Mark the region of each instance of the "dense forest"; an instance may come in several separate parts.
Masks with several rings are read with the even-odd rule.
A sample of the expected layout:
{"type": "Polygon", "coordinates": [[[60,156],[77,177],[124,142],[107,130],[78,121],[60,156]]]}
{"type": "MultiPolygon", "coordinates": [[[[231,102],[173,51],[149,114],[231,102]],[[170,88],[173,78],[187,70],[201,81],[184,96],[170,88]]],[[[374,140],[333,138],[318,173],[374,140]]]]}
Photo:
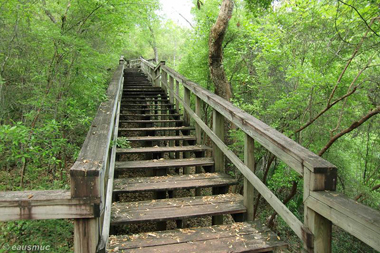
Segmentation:
{"type": "MultiPolygon", "coordinates": [[[[159,14],[160,4],[158,0],[24,0],[0,0],[0,190],[49,189],[69,189],[69,170],[79,151],[98,106],[105,98],[105,91],[120,55],[131,60],[140,56],[162,60],[189,79],[212,91],[217,87],[210,72],[210,32],[218,17],[222,0],[193,0],[193,19],[188,27],[181,26],[159,14]]],[[[235,0],[222,45],[222,61],[231,102],[334,164],[338,167],[338,190],[355,200],[376,209],[380,210],[380,10],[379,0],[323,0],[319,1],[299,0],[235,0]]],[[[53,246],[55,252],[71,252],[73,228],[71,221],[55,221],[27,221],[0,223],[0,253],[2,244],[13,242],[26,242],[53,246]]],[[[255,174],[280,198],[299,219],[303,220],[302,180],[283,163],[261,147],[257,145],[255,174]]],[[[291,252],[299,252],[301,245],[281,218],[274,218],[273,211],[260,197],[256,196],[255,212],[258,219],[267,223],[282,237],[291,242],[291,252]]],[[[333,245],[335,252],[370,252],[367,246],[335,227],[333,245]]],[[[229,130],[229,145],[234,152],[243,157],[244,135],[232,126],[229,130]]],[[[241,181],[243,177],[230,165],[229,173],[241,181]]],[[[206,122],[211,122],[211,113],[204,107],[206,122]]]]}

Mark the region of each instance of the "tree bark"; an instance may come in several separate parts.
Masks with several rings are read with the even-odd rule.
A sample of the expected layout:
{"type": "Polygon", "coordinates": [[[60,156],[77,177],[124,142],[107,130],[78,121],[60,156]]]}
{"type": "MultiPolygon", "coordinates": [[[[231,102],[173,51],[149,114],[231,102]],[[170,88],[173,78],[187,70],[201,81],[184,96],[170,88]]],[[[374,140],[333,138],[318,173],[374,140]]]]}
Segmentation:
{"type": "Polygon", "coordinates": [[[215,94],[222,97],[229,101],[232,95],[230,85],[227,79],[222,62],[223,62],[223,48],[222,44],[225,36],[229,21],[232,15],[234,5],[232,0],[223,0],[218,17],[215,23],[212,27],[210,32],[209,43],[209,66],[211,77],[215,87],[215,94]]]}

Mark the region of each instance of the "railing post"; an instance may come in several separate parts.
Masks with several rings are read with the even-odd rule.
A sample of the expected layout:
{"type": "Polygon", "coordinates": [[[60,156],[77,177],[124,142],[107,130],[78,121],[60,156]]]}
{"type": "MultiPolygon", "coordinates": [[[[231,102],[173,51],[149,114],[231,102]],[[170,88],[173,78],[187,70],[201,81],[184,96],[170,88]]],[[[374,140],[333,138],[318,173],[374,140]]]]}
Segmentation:
{"type": "MultiPolygon", "coordinates": [[[[176,91],[175,91],[177,96],[179,97],[179,88],[180,90],[179,86],[179,82],[180,81],[176,80],[176,91]]],[[[179,113],[179,106],[180,104],[178,99],[176,99],[176,112],[179,113]]]]}
{"type": "MultiPolygon", "coordinates": [[[[74,219],[74,252],[79,253],[96,252],[99,236],[99,218],[85,218],[81,219],[74,219]]],[[[100,181],[98,176],[94,176],[88,175],[87,176],[85,172],[81,173],[80,171],[71,171],[71,194],[72,198],[90,198],[100,196],[100,181]]]]}
{"type": "MultiPolygon", "coordinates": [[[[196,97],[195,106],[195,112],[201,119],[202,115],[201,109],[202,107],[202,101],[198,96],[194,96],[196,97]]],[[[195,124],[196,131],[196,135],[197,143],[199,145],[203,144],[200,142],[202,141],[201,138],[202,131],[201,127],[197,124],[195,124]]]]}
{"type": "MultiPolygon", "coordinates": [[[[184,103],[189,106],[191,106],[190,103],[190,94],[191,94],[189,89],[185,87],[184,88],[184,103]]],[[[190,123],[190,116],[186,110],[184,110],[184,114],[183,119],[184,119],[184,123],[187,127],[190,123]]]]}
{"type": "MultiPolygon", "coordinates": [[[[245,177],[244,180],[244,205],[246,206],[247,210],[247,214],[246,218],[249,222],[254,220],[254,187],[245,177]]],[[[254,139],[250,136],[247,134],[245,134],[244,147],[244,162],[247,166],[252,172],[255,172],[254,145],[254,139]]]]}
{"type": "Polygon", "coordinates": [[[171,104],[174,104],[174,97],[173,93],[174,89],[174,79],[170,74],[169,77],[169,100],[171,104]]]}
{"type": "Polygon", "coordinates": [[[318,173],[312,172],[308,169],[304,167],[304,195],[303,197],[305,205],[304,208],[304,220],[305,224],[309,229],[313,235],[312,241],[305,240],[304,247],[307,252],[317,252],[330,253],[332,249],[331,250],[332,234],[332,225],[331,221],[322,216],[307,206],[305,201],[309,196],[311,191],[322,191],[326,190],[335,191],[336,185],[336,169],[327,170],[327,172],[323,173],[318,173]]]}
{"type": "MultiPolygon", "coordinates": [[[[214,109],[213,112],[213,131],[224,143],[224,134],[225,136],[224,129],[224,116],[218,112],[214,109]]],[[[216,144],[213,144],[213,152],[214,160],[215,172],[218,172],[225,173],[225,158],[223,153],[216,144]]],[[[217,215],[219,216],[214,216],[212,217],[212,221],[213,225],[218,225],[223,224],[223,215],[217,215]]]]}

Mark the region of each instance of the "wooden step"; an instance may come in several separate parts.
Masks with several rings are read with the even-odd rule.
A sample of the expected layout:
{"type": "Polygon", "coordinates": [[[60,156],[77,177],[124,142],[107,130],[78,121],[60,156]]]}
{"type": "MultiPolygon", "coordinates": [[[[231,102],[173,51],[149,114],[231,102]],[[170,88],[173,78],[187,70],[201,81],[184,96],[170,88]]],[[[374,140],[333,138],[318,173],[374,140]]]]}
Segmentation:
{"type": "Polygon", "coordinates": [[[171,104],[144,104],[128,103],[124,103],[122,102],[121,106],[122,108],[134,106],[149,107],[168,107],[172,108],[175,106],[171,104]]]}
{"type": "Polygon", "coordinates": [[[128,91],[142,91],[140,90],[145,91],[163,91],[161,87],[156,87],[150,86],[152,87],[132,87],[134,88],[128,87],[124,87],[123,91],[125,92],[128,91]]]}
{"type": "Polygon", "coordinates": [[[147,117],[162,116],[166,116],[166,117],[170,116],[175,117],[181,116],[181,114],[174,113],[170,114],[161,114],[163,113],[155,114],[131,114],[121,113],[120,116],[126,117],[130,116],[147,117]]]}
{"type": "Polygon", "coordinates": [[[240,222],[227,225],[217,225],[209,227],[182,229],[155,232],[143,233],[132,235],[127,235],[111,236],[109,242],[107,249],[114,253],[116,248],[118,252],[138,252],[147,253],[158,252],[162,253],[183,252],[270,252],[276,250],[286,249],[287,245],[285,242],[281,241],[279,237],[266,227],[259,225],[261,224],[250,222],[240,222]]]}
{"type": "Polygon", "coordinates": [[[166,159],[160,158],[162,159],[154,160],[131,161],[124,161],[116,162],[115,167],[117,169],[146,169],[167,168],[185,167],[196,166],[210,166],[214,165],[214,162],[212,158],[200,158],[178,159],[166,159]]]}
{"type": "Polygon", "coordinates": [[[238,194],[222,194],[224,195],[204,196],[178,198],[133,202],[117,202],[113,203],[111,211],[111,224],[114,225],[140,222],[157,221],[174,220],[194,217],[227,214],[246,213],[246,208],[243,203],[243,197],[238,194]]]}
{"type": "Polygon", "coordinates": [[[197,145],[193,146],[185,146],[165,147],[158,147],[160,146],[153,147],[133,148],[124,149],[118,148],[117,151],[118,154],[125,154],[142,153],[146,154],[147,153],[154,153],[175,152],[201,152],[205,151],[212,150],[211,148],[203,145],[197,145]]]}
{"type": "Polygon", "coordinates": [[[124,178],[116,179],[114,181],[114,192],[117,193],[139,192],[146,191],[163,191],[179,189],[192,189],[196,188],[217,187],[222,187],[237,184],[237,180],[225,174],[221,173],[202,173],[198,174],[191,174],[179,176],[171,176],[149,177],[124,178]]]}
{"type": "Polygon", "coordinates": [[[120,128],[117,130],[122,131],[169,131],[174,130],[172,131],[183,130],[193,130],[196,128],[192,127],[181,126],[179,127],[154,127],[136,128],[120,128]]]}
{"type": "Polygon", "coordinates": [[[131,109],[127,108],[121,108],[121,111],[168,111],[175,112],[175,109],[173,108],[164,108],[166,109],[162,108],[158,109],[154,108],[141,108],[137,109],[135,108],[131,109]]]}
{"type": "Polygon", "coordinates": [[[128,141],[161,141],[178,140],[195,141],[197,137],[193,136],[140,136],[138,137],[126,137],[128,141]]]}
{"type": "Polygon", "coordinates": [[[184,121],[182,120],[121,120],[118,122],[123,123],[180,123],[184,121]]]}

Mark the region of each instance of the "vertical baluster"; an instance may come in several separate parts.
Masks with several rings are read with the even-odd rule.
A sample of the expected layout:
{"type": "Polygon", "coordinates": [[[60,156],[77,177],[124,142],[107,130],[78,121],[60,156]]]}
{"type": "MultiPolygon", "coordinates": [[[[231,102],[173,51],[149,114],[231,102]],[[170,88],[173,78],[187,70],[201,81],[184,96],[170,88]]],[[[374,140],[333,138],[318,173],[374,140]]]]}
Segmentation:
{"type": "MultiPolygon", "coordinates": [[[[247,213],[246,218],[249,222],[254,220],[253,213],[254,215],[254,188],[252,184],[245,178],[244,179],[244,205],[245,205],[247,209],[247,213]]],[[[244,161],[248,168],[253,172],[255,172],[254,148],[254,139],[250,136],[246,134],[245,133],[244,148],[244,161]]]]}

